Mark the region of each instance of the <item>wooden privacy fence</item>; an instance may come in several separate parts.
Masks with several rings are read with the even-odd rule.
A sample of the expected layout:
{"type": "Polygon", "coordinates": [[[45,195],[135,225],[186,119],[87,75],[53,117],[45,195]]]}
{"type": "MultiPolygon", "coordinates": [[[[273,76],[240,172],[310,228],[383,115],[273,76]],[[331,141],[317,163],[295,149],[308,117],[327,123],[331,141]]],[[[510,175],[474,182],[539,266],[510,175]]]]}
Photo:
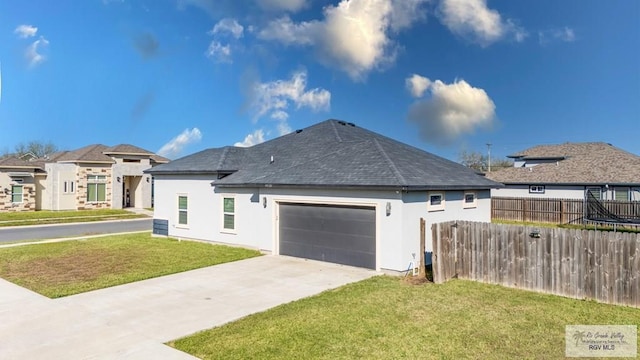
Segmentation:
{"type": "Polygon", "coordinates": [[[454,277],[582,299],[592,299],[607,303],[640,307],[640,234],[586,230],[532,227],[472,222],[452,221],[432,225],[433,257],[432,262],[434,283],[442,283],[454,277]]]}
{"type": "MultiPolygon", "coordinates": [[[[585,203],[584,199],[536,198],[492,197],[491,204],[491,208],[492,220],[501,220],[529,222],[543,222],[559,224],[574,223],[582,223],[584,215],[585,203]]],[[[602,200],[597,202],[607,211],[624,219],[636,219],[640,218],[640,201],[628,201],[602,200]]]]}

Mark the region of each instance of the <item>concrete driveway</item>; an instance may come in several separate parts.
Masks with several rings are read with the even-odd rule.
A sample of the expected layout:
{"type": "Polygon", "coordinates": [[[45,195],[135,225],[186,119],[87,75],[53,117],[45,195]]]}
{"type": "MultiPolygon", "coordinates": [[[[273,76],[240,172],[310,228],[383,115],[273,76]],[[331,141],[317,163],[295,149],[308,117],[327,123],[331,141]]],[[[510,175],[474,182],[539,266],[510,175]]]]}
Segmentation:
{"type": "Polygon", "coordinates": [[[234,262],[52,300],[0,279],[0,358],[5,359],[194,359],[193,357],[164,345],[165,342],[232,321],[250,314],[263,311],[275,306],[303,298],[349,283],[365,279],[378,274],[370,270],[281,256],[264,256],[256,258],[234,262]]]}

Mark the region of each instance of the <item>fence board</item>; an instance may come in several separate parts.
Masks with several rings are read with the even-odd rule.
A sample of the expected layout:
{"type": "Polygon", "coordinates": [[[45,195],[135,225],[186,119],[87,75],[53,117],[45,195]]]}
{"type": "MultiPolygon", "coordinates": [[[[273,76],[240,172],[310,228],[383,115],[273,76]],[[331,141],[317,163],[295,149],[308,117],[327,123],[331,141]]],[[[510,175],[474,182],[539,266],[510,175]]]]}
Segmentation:
{"type": "Polygon", "coordinates": [[[546,228],[540,229],[540,237],[530,236],[532,227],[458,221],[434,224],[432,228],[434,282],[441,283],[456,277],[582,299],[587,298],[608,303],[640,307],[640,234],[607,232],[588,230],[546,228]]]}

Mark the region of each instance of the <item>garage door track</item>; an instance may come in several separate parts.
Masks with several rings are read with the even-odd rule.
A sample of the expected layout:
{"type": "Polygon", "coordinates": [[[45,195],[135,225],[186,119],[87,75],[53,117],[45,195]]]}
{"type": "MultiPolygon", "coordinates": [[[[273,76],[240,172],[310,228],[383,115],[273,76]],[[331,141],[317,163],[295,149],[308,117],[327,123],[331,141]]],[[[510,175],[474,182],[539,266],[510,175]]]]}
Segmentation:
{"type": "Polygon", "coordinates": [[[378,273],[370,270],[281,256],[264,256],[181,273],[52,300],[0,279],[0,359],[193,359],[193,357],[162,344],[168,341],[229,322],[251,314],[373,276],[378,273]]]}

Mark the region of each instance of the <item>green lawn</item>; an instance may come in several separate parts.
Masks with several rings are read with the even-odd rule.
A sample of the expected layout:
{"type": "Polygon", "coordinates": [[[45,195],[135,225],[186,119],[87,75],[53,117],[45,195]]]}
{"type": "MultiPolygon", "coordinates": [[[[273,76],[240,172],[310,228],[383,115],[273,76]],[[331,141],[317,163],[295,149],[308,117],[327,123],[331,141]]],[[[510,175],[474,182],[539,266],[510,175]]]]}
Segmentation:
{"type": "Polygon", "coordinates": [[[77,222],[85,222],[124,219],[142,218],[146,217],[145,215],[137,214],[125,210],[109,209],[97,209],[95,210],[82,210],[60,211],[33,211],[0,213],[0,226],[13,226],[34,225],[77,222]]]}
{"type": "Polygon", "coordinates": [[[480,359],[553,359],[564,358],[565,344],[565,325],[578,324],[640,324],[640,309],[583,301],[461,280],[453,280],[441,285],[429,284],[411,285],[398,278],[380,276],[269,310],[226,325],[171,342],[168,344],[202,359],[480,359]]]}
{"type": "Polygon", "coordinates": [[[258,251],[204,243],[152,237],[149,232],[43,244],[37,244],[6,248],[0,248],[0,277],[51,298],[55,298],[131,282],[252,257],[261,255],[258,251]]]}

